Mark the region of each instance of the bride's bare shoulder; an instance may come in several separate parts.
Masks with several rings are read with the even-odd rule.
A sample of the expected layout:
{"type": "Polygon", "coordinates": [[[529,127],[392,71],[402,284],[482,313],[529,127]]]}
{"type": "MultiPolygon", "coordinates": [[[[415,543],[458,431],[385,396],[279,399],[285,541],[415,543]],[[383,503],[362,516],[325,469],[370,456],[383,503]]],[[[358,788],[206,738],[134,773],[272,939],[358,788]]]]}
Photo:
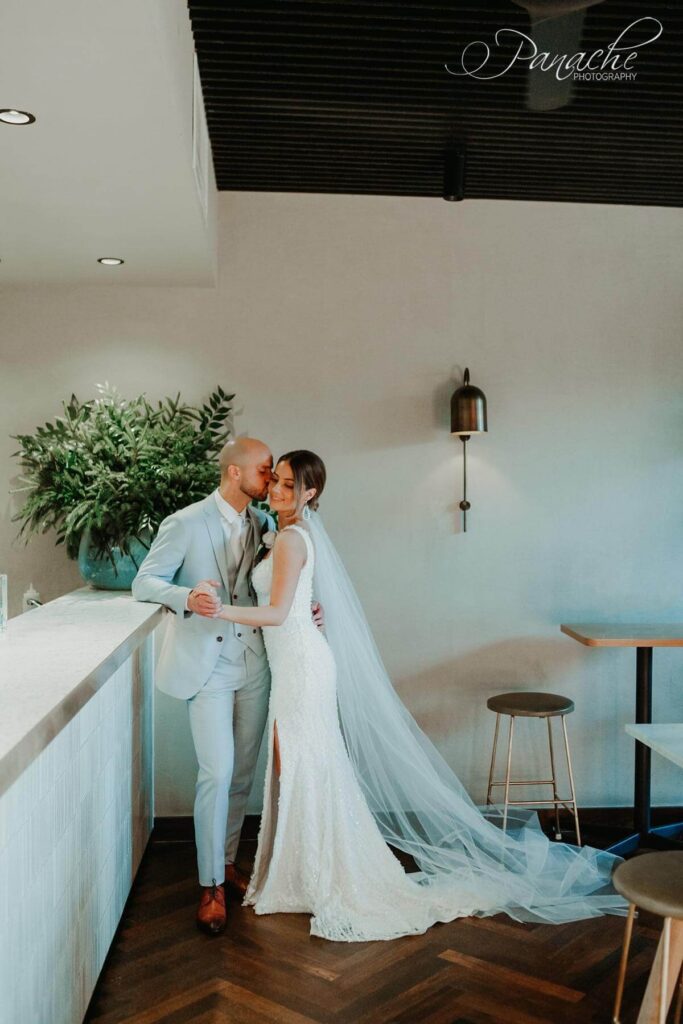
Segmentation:
{"type": "Polygon", "coordinates": [[[281,530],[278,534],[275,542],[274,551],[283,551],[283,553],[293,557],[297,555],[301,556],[303,562],[305,562],[307,554],[307,548],[305,540],[299,528],[288,526],[281,530]]]}

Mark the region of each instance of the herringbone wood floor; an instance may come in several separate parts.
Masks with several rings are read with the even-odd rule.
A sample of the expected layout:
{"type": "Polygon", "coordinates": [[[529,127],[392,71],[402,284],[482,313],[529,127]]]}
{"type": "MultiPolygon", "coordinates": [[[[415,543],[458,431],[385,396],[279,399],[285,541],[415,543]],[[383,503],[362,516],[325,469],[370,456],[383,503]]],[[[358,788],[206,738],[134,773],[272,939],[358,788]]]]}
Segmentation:
{"type": "MultiPolygon", "coordinates": [[[[433,927],[427,934],[393,941],[363,944],[330,943],[309,936],[306,915],[257,916],[231,900],[227,933],[212,940],[195,929],[194,916],[198,896],[193,843],[150,843],[85,1021],[91,1024],[378,1024],[542,1024],[595,1024],[609,1022],[624,921],[610,917],[558,927],[515,924],[509,918],[467,919],[433,927]]],[[[659,920],[641,914],[635,930],[623,1016],[624,1024],[634,1022],[659,935],[659,920]]],[[[248,863],[254,845],[245,843],[241,863],[248,863]]]]}

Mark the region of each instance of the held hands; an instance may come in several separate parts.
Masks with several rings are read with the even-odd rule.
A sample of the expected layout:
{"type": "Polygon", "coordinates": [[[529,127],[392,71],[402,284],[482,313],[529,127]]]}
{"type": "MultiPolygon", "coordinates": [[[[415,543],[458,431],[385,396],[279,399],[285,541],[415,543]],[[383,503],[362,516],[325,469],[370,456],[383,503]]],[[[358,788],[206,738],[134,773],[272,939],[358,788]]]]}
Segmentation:
{"type": "Polygon", "coordinates": [[[216,588],[220,587],[220,582],[215,580],[203,580],[194,587],[190,593],[187,603],[188,610],[194,613],[205,617],[216,618],[222,609],[222,603],[217,593],[216,588]]]}
{"type": "Polygon", "coordinates": [[[311,611],[314,624],[315,624],[320,631],[324,631],[324,614],[322,606],[318,601],[311,604],[311,611]]]}
{"type": "MultiPolygon", "coordinates": [[[[187,603],[188,610],[196,614],[210,618],[218,618],[224,608],[215,588],[221,587],[218,580],[203,580],[194,587],[190,593],[187,603]]],[[[322,606],[319,602],[313,602],[311,606],[311,614],[314,623],[319,630],[324,631],[324,614],[322,606]]]]}

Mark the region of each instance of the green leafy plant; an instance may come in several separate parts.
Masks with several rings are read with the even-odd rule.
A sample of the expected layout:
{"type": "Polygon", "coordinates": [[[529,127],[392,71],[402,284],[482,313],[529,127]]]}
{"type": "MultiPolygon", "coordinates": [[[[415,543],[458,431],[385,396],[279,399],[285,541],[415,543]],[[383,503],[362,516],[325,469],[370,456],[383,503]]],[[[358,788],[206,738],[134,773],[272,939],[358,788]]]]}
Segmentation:
{"type": "Polygon", "coordinates": [[[73,395],[63,406],[64,413],[31,434],[13,436],[21,446],[15,455],[21,462],[20,486],[14,491],[27,494],[23,506],[13,520],[21,522],[20,536],[57,530],[57,544],[64,543],[69,557],[76,558],[83,533],[89,531],[91,543],[97,554],[111,556],[115,547],[128,554],[130,538],[136,538],[148,547],[161,521],[171,513],[207,495],[218,483],[217,453],[232,434],[232,399],[219,386],[200,408],[181,403],[180,395],[153,404],[143,395],[127,401],[112,385],[97,385],[99,397],[82,403],[73,395]]]}
{"type": "Polygon", "coordinates": [[[251,506],[264,512],[268,515],[277,523],[278,519],[278,514],[276,510],[271,509],[268,500],[264,500],[252,499],[251,506]]]}

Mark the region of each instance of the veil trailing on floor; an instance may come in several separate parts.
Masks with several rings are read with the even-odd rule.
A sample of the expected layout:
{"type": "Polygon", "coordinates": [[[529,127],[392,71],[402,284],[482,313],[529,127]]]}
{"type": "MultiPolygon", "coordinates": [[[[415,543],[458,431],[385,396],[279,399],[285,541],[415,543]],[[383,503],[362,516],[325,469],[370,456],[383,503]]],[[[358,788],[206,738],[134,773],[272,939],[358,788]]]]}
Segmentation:
{"type": "Polygon", "coordinates": [[[487,809],[486,815],[472,802],[462,784],[407,710],[392,686],[354,588],[317,512],[308,523],[315,548],[314,594],[324,607],[326,635],[336,660],[339,715],[347,750],[368,804],[387,844],[412,856],[420,871],[409,876],[446,901],[451,891],[456,902],[459,892],[476,893],[481,917],[503,912],[518,920],[558,923],[610,913],[626,913],[626,903],[610,886],[611,873],[619,859],[606,852],[549,841],[540,828],[537,816],[511,808],[505,833],[496,821],[496,809],[487,809]]]}

